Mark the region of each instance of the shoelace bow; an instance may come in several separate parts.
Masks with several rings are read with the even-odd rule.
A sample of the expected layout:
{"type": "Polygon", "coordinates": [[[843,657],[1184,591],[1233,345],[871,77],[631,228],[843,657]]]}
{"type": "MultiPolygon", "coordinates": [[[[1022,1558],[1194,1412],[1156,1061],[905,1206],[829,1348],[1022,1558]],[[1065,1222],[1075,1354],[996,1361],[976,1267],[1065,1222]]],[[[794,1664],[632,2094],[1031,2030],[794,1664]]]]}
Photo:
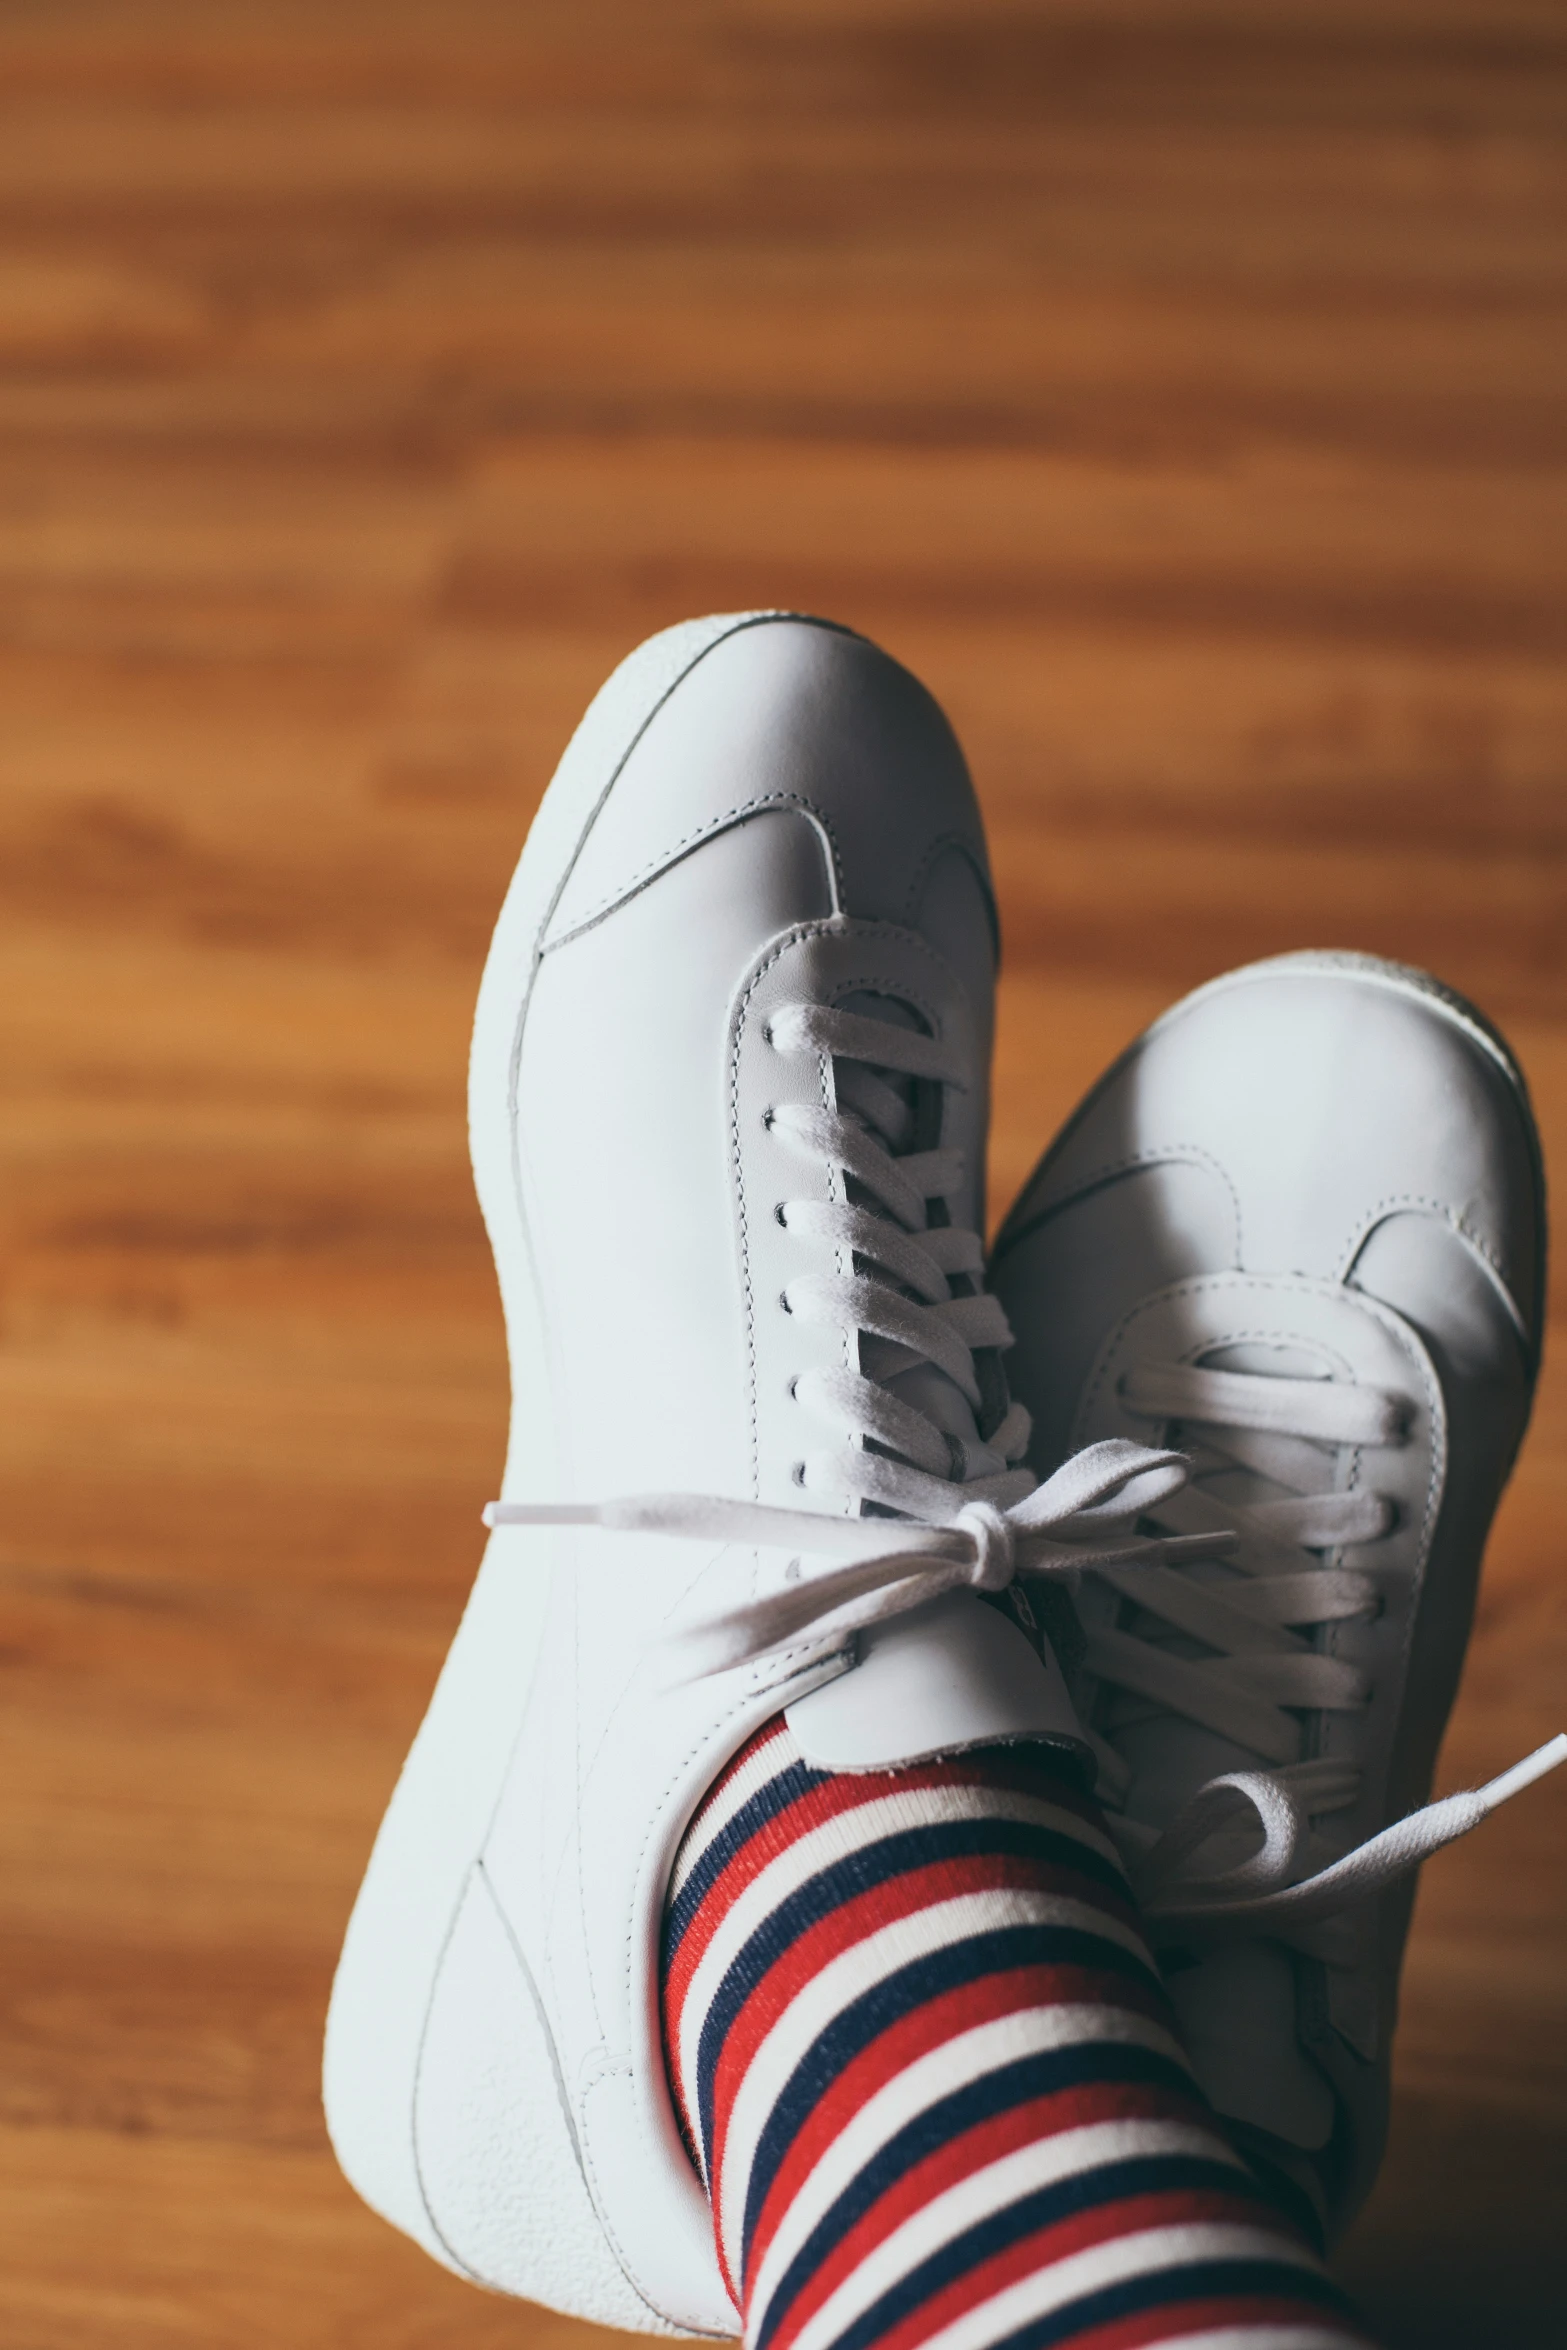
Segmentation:
{"type": "MultiPolygon", "coordinates": [[[[1321,1496],[1233,1511],[1192,1490],[1187,1456],[1114,1438],[1082,1449],[1040,1486],[1024,1463],[1030,1417],[1014,1403],[987,1439],[955,1437],[883,1383],[914,1363],[934,1366],[981,1415],[975,1352],[1013,1343],[1000,1302],[983,1290],[983,1242],[946,1219],[965,1177],[958,1151],[914,1148],[911,1100],[888,1077],[961,1087],[962,1070],[937,1039],[842,1007],[801,1004],[774,1013],[767,1033],[776,1050],[832,1059],[836,1107],[778,1106],[768,1119],[776,1140],[839,1171],[838,1200],[785,1202],[777,1213],[786,1230],[856,1268],[793,1278],[780,1303],[805,1321],[856,1332],[883,1371],[805,1371],[794,1384],[795,1399],[839,1440],[801,1463],[799,1483],[833,1503],[899,1515],[844,1516],[714,1496],[656,1493],[597,1503],[490,1503],[488,1526],[575,1525],[799,1551],[782,1586],[673,1635],[685,1679],[699,1678],[802,1645],[838,1641],[959,1587],[997,1594],[1022,1577],[1077,1579],[1086,1568],[1220,1654],[1204,1666],[1171,1656],[1124,1631],[1095,1631],[1086,1662],[1095,1675],[1219,1730],[1280,1767],[1213,1780],[1158,1838],[1118,1821],[1134,1881],[1158,1923],[1300,1924],[1401,1873],[1567,1756],[1564,1736],[1482,1789],[1429,1806],[1303,1883],[1287,1884],[1312,1816],[1353,1800],[1357,1779],[1342,1766],[1298,1762],[1300,1727],[1282,1708],[1364,1703],[1355,1669],[1316,1653],[1294,1628],[1361,1613],[1376,1597],[1367,1577],[1299,1563],[1301,1548],[1371,1539],[1392,1523],[1389,1505],[1358,1495],[1321,1496]],[[1232,1551],[1239,1520],[1255,1582],[1217,1594],[1174,1570],[1232,1551]],[[1259,1848],[1229,1867],[1213,1857],[1248,1811],[1259,1848]],[[1111,1539],[1151,1512],[1174,1533],[1111,1539]],[[844,1565],[806,1571],[804,1557],[845,1559],[844,1565]],[[1278,1553],[1293,1541],[1291,1572],[1280,1572],[1278,1553]]],[[[1359,1389],[1167,1366],[1140,1373],[1133,1408],[1324,1438],[1356,1413],[1357,1441],[1386,1441],[1388,1399],[1359,1389]]],[[[1103,1772],[1127,1778],[1119,1756],[1095,1735],[1103,1772]]]]}
{"type": "MultiPolygon", "coordinates": [[[[1156,1362],[1136,1365],[1121,1382],[1121,1398],[1135,1415],[1203,1430],[1184,1486],[1149,1506],[1156,1523],[1188,1533],[1228,1525],[1238,1539],[1224,1561],[1231,1580],[1201,1583],[1158,1564],[1134,1579],[1110,1561],[1096,1571],[1141,1614],[1143,1626],[1095,1626],[1088,1632],[1084,1669],[1134,1701],[1182,1716],[1257,1755],[1268,1768],[1227,1772],[1206,1783],[1161,1833],[1114,1814],[1110,1819],[1145,1914],[1156,1931],[1245,1933],[1260,1930],[1335,1954],[1305,1929],[1392,1880],[1479,1824],[1490,1811],[1567,1759],[1567,1736],[1558,1736],[1482,1787],[1440,1800],[1395,1823],[1306,1879],[1295,1878],[1319,1819],[1356,1802],[1363,1773],[1350,1759],[1302,1757],[1301,1711],[1361,1711],[1371,1700],[1369,1679],[1358,1667],[1314,1648],[1308,1630],[1376,1612],[1381,1595],[1369,1574],[1319,1563],[1310,1554],[1378,1541],[1392,1529],[1396,1512],[1387,1498],[1367,1491],[1305,1493],[1246,1506],[1203,1493],[1200,1480],[1216,1471],[1258,1465],[1255,1440],[1293,1440],[1304,1476],[1314,1467],[1305,1446],[1380,1446],[1401,1442],[1407,1414],[1401,1399],[1361,1385],[1156,1362]]],[[[1113,1792],[1125,1793],[1131,1773],[1108,1740],[1090,1733],[1113,1792]]],[[[1269,1480],[1279,1482],[1277,1447],[1267,1455],[1269,1480]]]]}

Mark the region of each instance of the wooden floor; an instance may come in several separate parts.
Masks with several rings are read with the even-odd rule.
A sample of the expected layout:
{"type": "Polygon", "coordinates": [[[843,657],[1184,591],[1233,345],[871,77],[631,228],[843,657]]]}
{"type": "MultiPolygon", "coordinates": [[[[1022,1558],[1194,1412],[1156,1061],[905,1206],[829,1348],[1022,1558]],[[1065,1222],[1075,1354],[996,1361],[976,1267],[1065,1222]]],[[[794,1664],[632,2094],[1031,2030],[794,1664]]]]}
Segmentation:
{"type": "MultiPolygon", "coordinates": [[[[868,629],[928,678],[968,745],[992,833],[1008,935],[994,1172],[1000,1208],[1084,1083],[1172,995],[1233,961],[1309,942],[1362,947],[1432,965],[1508,1026],[1535,1086],[1549,1155],[1567,1167],[1567,37],[1561,0],[571,0],[54,0],[0,5],[0,2161],[0,2334],[12,2350],[590,2350],[586,2330],[459,2285],[357,2206],[326,2151],[315,2083],[329,1971],[368,1842],[462,1603],[501,1458],[506,1362],[462,1133],[465,1035],[488,930],[537,795],[589,691],[636,638],[692,610],[800,603],[868,629]]],[[[1410,1958],[1392,2158],[1343,2264],[1397,2350],[1538,2350],[1567,2324],[1567,1792],[1548,1784],[1428,1871],[1410,1958]]],[[[1529,1447],[1499,1524],[1443,1784],[1498,1768],[1567,1715],[1567,1368],[1559,1326],[1529,1447]]]]}

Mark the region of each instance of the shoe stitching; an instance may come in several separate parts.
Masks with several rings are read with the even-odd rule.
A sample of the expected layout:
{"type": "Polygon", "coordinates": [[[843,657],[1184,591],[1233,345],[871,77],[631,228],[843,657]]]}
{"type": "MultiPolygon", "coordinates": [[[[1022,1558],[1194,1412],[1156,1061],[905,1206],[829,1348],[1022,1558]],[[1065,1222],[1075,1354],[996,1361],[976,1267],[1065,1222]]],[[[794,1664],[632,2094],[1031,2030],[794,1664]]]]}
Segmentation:
{"type": "MultiPolygon", "coordinates": [[[[583,1842],[579,1834],[572,1842],[578,1924],[585,1961],[584,1970],[595,2027],[602,2042],[604,2026],[594,1969],[591,1962],[592,1939],[589,1926],[583,1842]]],[[[584,1765],[583,1742],[583,1711],[580,1702],[575,1710],[573,1745],[575,1816],[580,1821],[583,1815],[584,1765]]],[[[574,1584],[572,1598],[572,1669],[574,1689],[582,1690],[581,1609],[579,1591],[574,1584]]]]}
{"type": "Polygon", "coordinates": [[[541,938],[541,953],[550,954],[595,927],[689,851],[744,818],[771,808],[795,808],[816,826],[823,835],[831,862],[834,899],[840,906],[844,895],[842,856],[831,820],[817,804],[798,792],[772,792],[733,805],[659,851],[573,923],[570,929],[545,944],[541,938]]]}
{"type": "Polygon", "coordinates": [[[921,894],[938,859],[951,849],[963,856],[979,880],[987,901],[988,925],[994,936],[998,927],[995,914],[994,891],[989,875],[975,855],[972,843],[960,832],[953,830],[938,836],[930,843],[917,865],[904,901],[904,920],[912,926],[915,919],[921,894]]]}
{"type": "Polygon", "coordinates": [[[748,1418],[751,1486],[754,1495],[760,1488],[760,1466],[755,1295],[751,1261],[749,1212],[743,1168],[738,1094],[742,1045],[751,1003],[762,980],[790,947],[817,933],[815,925],[799,927],[776,944],[752,978],[738,1004],[731,1034],[729,1091],[731,1172],[736,1198],[744,1312],[748,1389],[748,1418]]]}
{"type": "MultiPolygon", "coordinates": [[[[679,2335],[689,2330],[670,2317],[643,2286],[608,2216],[588,2133],[584,2130],[580,2137],[582,2161],[595,2217],[618,2262],[627,2281],[642,2302],[670,2333],[679,2335]]],[[[598,2072],[583,2091],[584,2106],[592,2089],[609,2080],[634,2076],[634,2066],[628,2061],[607,2065],[598,2072]]]]}
{"type": "MultiPolygon", "coordinates": [[[[771,1696],[785,1682],[757,1680],[714,1721],[710,1723],[674,1765],[656,1801],[649,1809],[647,1823],[638,1850],[633,1882],[640,1882],[646,1858],[673,1790],[701,1754],[712,1746],[719,1735],[752,1713],[761,1699],[771,1696]]],[[[622,1954],[624,1989],[628,2014],[631,2009],[635,1956],[635,1916],[627,1911],[622,1954]]],[[[716,1778],[724,1767],[722,1760],[714,1765],[712,1777],[716,1778]]]]}
{"type": "MultiPolygon", "coordinates": [[[[1385,1319],[1387,1311],[1370,1293],[1346,1292],[1340,1285],[1284,1276],[1251,1274],[1239,1267],[1219,1273],[1194,1277],[1145,1296],[1124,1313],[1100,1348],[1099,1365],[1074,1417],[1074,1430],[1080,1430],[1101,1394],[1113,1358],[1130,1327],[1145,1314],[1151,1303],[1231,1288],[1237,1281],[1270,1294],[1334,1299],[1370,1315],[1407,1357],[1409,1351],[1397,1326],[1385,1319]]],[[[1222,1345],[1249,1343],[1277,1344],[1281,1335],[1276,1328],[1240,1328],[1201,1340],[1203,1352],[1222,1345]]],[[[1408,1357],[1425,1383],[1429,1412],[1430,1390],[1425,1373],[1414,1357],[1408,1357]]],[[[1428,1485],[1426,1523],[1430,1521],[1432,1490],[1428,1485]]]]}
{"type": "MultiPolygon", "coordinates": [[[[1412,1351],[1407,1334],[1385,1307],[1368,1295],[1337,1293],[1356,1310],[1365,1312],[1387,1336],[1414,1373],[1425,1401],[1428,1457],[1425,1501],[1412,1569],[1398,1663],[1399,1712],[1406,1700],[1416,1618],[1434,1537],[1447,1455],[1445,1408],[1439,1386],[1421,1352],[1412,1351]]],[[[1101,1352],[1100,1366],[1079,1407],[1075,1428],[1080,1431],[1100,1393],[1125,1334],[1151,1302],[1146,1298],[1124,1315],[1101,1352]]],[[[1298,1295],[1315,1299],[1335,1294],[1324,1285],[1287,1278],[1241,1274],[1238,1278],[1271,1294],[1298,1295]]],[[[1177,1283],[1156,1295],[1162,1300],[1230,1288],[1238,1276],[1231,1272],[1177,1283]]],[[[1239,1343],[1278,1343],[1278,1330],[1240,1328],[1203,1339],[1203,1349],[1239,1343]]],[[[1355,1447],[1357,1468],[1364,1447],[1355,1447]]]]}
{"type": "Polygon", "coordinates": [[[1493,1246],[1447,1203],[1428,1195],[1406,1191],[1383,1196],[1367,1211],[1364,1221],[1355,1231],[1340,1260],[1340,1279],[1345,1277],[1378,1221],[1394,1210],[1401,1208],[1418,1208],[1430,1214],[1460,1236],[1479,1253],[1502,1284],[1507,1287],[1507,1277],[1499,1255],[1493,1246]]]}
{"type": "Polygon", "coordinates": [[[1504,1036],[1473,1003],[1422,967],[1352,950],[1307,949],[1263,959],[1206,984],[1164,1017],[1172,1019],[1198,998],[1262,977],[1283,976],[1308,980],[1323,969],[1356,975],[1391,992],[1440,1006],[1457,1027],[1503,1071],[1529,1120],[1528,1087],[1522,1071],[1504,1036]]]}
{"type": "Polygon", "coordinates": [[[1237,1266],[1244,1256],[1244,1222],[1240,1195],[1225,1166],[1200,1144],[1180,1142],[1151,1146],[1113,1161],[1101,1162],[1060,1192],[1052,1194],[1047,1187],[1041,1205],[1029,1207],[1022,1221],[1014,1228],[1010,1215],[996,1248],[998,1262],[1052,1216],[1086,1195],[1121,1176],[1146,1166],[1181,1163],[1198,1165],[1217,1178],[1229,1198],[1233,1217],[1237,1266]]]}
{"type": "Polygon", "coordinates": [[[778,616],[761,611],[685,622],[659,632],[629,653],[599,690],[566,747],[552,782],[559,783],[569,774],[572,787],[577,787],[577,767],[585,767],[584,785],[595,775],[603,777],[587,810],[578,820],[568,855],[534,929],[529,953],[535,964],[541,959],[543,939],[591,832],[635,749],[662,708],[703,659],[731,636],[778,616]],[[588,755],[601,749],[597,741],[585,745],[583,739],[594,713],[604,705],[604,727],[608,729],[611,696],[617,723],[614,736],[620,746],[590,765],[588,755]],[[635,724],[621,706],[634,684],[638,689],[635,724]]]}
{"type": "Polygon", "coordinates": [[[477,2274],[448,2239],[434,2211],[424,2173],[419,2130],[420,2095],[426,2051],[435,2008],[446,1963],[479,1861],[474,1861],[465,1872],[443,1936],[424,2005],[414,2066],[408,2117],[410,2149],[421,2202],[433,2231],[464,2274],[472,2278],[477,2274]]]}
{"type": "MultiPolygon", "coordinates": [[[[848,927],[853,918],[836,915],[797,925],[777,941],[755,971],[736,1007],[731,1034],[729,1088],[731,1171],[736,1195],[746,1328],[752,1490],[758,1492],[760,1481],[760,1446],[755,1333],[756,1313],[750,1249],[750,1226],[743,1166],[738,1092],[741,1058],[751,1004],[755,994],[774,967],[795,948],[814,940],[858,940],[858,929],[848,927]]],[[[864,990],[886,990],[915,1005],[940,1033],[941,1017],[931,1002],[912,991],[905,975],[881,971],[833,979],[834,994],[845,995],[864,990]]],[[[917,939],[900,931],[899,942],[912,952],[934,962],[932,951],[917,939]]]]}

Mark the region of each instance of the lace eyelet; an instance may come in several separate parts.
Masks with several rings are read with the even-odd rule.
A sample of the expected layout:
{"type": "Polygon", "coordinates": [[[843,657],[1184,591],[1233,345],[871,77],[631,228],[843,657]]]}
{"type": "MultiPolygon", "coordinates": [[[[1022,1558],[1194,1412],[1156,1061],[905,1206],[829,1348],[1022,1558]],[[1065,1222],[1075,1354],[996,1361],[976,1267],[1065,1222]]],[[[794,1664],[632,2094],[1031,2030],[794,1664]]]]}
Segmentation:
{"type": "Polygon", "coordinates": [[[787,1202],[781,1201],[775,1204],[774,1213],[775,1221],[783,1228],[788,1229],[787,1214],[787,1202]]]}

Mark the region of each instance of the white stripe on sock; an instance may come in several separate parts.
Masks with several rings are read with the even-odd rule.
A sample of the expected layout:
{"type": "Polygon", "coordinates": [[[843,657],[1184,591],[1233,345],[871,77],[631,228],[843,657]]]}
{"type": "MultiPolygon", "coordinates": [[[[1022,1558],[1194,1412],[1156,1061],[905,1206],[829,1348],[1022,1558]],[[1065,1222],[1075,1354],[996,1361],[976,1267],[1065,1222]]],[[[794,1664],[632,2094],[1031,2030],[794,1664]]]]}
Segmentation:
{"type": "Polygon", "coordinates": [[[1008,1887],[964,1895],[920,1909],[869,1934],[840,1953],[802,1987],[756,2049],[731,2105],[716,2213],[730,2273],[738,2275],[740,2222],[756,2147],[774,2105],[802,2057],[829,2025],[852,2003],[905,1966],[988,1932],[1028,1926],[1069,1927],[1148,1961],[1139,1935],[1097,1909],[1062,1897],[1008,1887]]]}
{"type": "Polygon", "coordinates": [[[1320,2274],[1316,2259],[1281,2234],[1232,2223],[1201,2223],[1171,2226],[1113,2238],[1037,2269],[969,2310],[923,2342],[920,2350],[990,2350],[1018,2329],[1096,2290],[1212,2261],[1260,2261],[1320,2274]]]}
{"type": "Polygon", "coordinates": [[[676,1901],[699,1862],[740,1811],[766,1787],[801,1760],[798,1747],[786,1729],[779,1728],[740,1765],[719,1796],[709,1796],[698,1820],[694,1822],[681,1846],[665,1897],[666,1909],[676,1901]]]}
{"type": "Polygon", "coordinates": [[[1065,2047],[1110,2044],[1144,2046],[1187,2072],[1186,2056],[1169,2033],[1139,2013],[1092,2004],[1023,2008],[970,2028],[920,2055],[862,2106],[834,2138],[790,2200],[755,2275],[750,2297],[759,2309],[820,2220],[852,2182],[915,2117],[955,2091],[1020,2060],[1065,2047]]]}
{"type": "MultiPolygon", "coordinates": [[[[736,1898],[721,1920],[686,1989],[678,2017],[676,2059],[683,2078],[693,2087],[697,2041],[719,1984],[749,1940],[770,1915],[817,1874],[886,1837],[904,1830],[925,1830],[965,1820],[1004,1820],[1054,1829],[1067,1822],[1076,1839],[1093,1850],[1099,1841],[1056,1807],[1035,1798],[979,1787],[903,1790],[871,1798],[790,1842],[736,1898]]],[[[1107,1934],[1142,1954],[1145,1945],[1095,1908],[1091,1915],[1107,1934]]]]}
{"type": "MultiPolygon", "coordinates": [[[[791,2350],[822,2350],[909,2273],[969,2229],[1038,2190],[1117,2162],[1169,2154],[1227,2160],[1244,2182],[1244,2168],[1218,2146],[1212,2130],[1173,2121],[1142,2119],[1094,2123],[1023,2145],[949,2186],[873,2246],[795,2337],[791,2350]]],[[[754,2291],[747,2299],[749,2329],[758,2333],[764,2312],[754,2291]]]]}

